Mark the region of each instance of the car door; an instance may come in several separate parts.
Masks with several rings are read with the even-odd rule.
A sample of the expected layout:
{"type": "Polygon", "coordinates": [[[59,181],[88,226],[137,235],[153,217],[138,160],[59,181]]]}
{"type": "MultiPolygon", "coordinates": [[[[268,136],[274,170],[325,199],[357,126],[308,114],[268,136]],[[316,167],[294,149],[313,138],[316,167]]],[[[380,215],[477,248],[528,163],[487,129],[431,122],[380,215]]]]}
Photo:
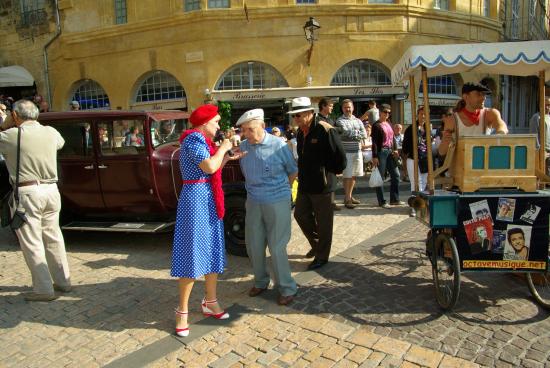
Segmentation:
{"type": "Polygon", "coordinates": [[[61,134],[65,141],[63,148],[58,153],[58,166],[59,186],[63,202],[63,207],[74,213],[81,214],[85,214],[90,212],[103,211],[105,206],[101,192],[92,136],[93,126],[92,122],[75,120],[76,121],[69,121],[43,122],[47,125],[51,125],[61,134]]]}
{"type": "Polygon", "coordinates": [[[149,152],[144,127],[144,121],[136,119],[123,119],[125,120],[102,121],[97,124],[98,154],[97,160],[101,187],[106,208],[110,212],[118,212],[122,214],[149,214],[159,211],[159,205],[154,188],[151,172],[149,152]]]}

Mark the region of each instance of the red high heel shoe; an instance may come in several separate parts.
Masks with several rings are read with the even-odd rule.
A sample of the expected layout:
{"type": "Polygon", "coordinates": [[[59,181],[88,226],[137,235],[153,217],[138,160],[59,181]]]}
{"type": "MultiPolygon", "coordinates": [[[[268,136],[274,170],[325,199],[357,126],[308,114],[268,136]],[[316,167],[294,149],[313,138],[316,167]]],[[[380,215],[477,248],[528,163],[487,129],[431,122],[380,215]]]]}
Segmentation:
{"type": "Polygon", "coordinates": [[[224,311],[223,311],[219,313],[215,313],[207,306],[210,304],[215,304],[217,303],[217,299],[212,300],[210,301],[206,301],[204,297],[201,304],[201,305],[204,316],[209,317],[213,317],[217,319],[228,319],[230,314],[224,311]]]}
{"type": "MultiPolygon", "coordinates": [[[[187,328],[176,328],[175,331],[176,335],[182,337],[186,337],[189,335],[190,331],[189,327],[185,327],[187,328]]],[[[188,312],[184,312],[179,310],[176,307],[175,312],[175,313],[177,316],[181,316],[188,315],[188,312]]]]}

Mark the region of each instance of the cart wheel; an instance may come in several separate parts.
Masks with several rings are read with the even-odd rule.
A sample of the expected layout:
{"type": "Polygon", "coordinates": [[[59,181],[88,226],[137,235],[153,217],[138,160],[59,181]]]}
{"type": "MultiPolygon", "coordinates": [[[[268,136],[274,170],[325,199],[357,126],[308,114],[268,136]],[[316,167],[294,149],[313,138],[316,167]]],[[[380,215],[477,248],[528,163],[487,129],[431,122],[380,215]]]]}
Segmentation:
{"type": "Polygon", "coordinates": [[[547,269],[547,271],[543,273],[526,273],[527,282],[529,289],[531,293],[535,299],[540,305],[546,309],[550,309],[550,274],[547,269]]]}
{"type": "Polygon", "coordinates": [[[435,239],[432,256],[432,271],[436,292],[436,299],[441,308],[445,310],[449,310],[453,308],[457,302],[460,291],[460,274],[459,257],[455,242],[448,234],[439,234],[435,239]]]}

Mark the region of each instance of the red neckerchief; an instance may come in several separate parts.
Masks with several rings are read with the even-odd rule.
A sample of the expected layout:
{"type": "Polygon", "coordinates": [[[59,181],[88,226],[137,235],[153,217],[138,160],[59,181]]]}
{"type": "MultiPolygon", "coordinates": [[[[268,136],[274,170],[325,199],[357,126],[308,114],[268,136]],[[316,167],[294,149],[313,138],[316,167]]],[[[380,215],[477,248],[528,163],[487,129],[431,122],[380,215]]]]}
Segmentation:
{"type": "MultiPolygon", "coordinates": [[[[216,172],[212,174],[210,182],[216,208],[217,215],[219,219],[223,219],[225,213],[224,200],[224,194],[222,186],[222,171],[220,167],[216,172]]],[[[181,145],[183,141],[189,134],[195,133],[199,133],[204,137],[209,148],[210,155],[213,156],[217,152],[218,148],[212,140],[208,137],[201,131],[196,129],[191,129],[184,131],[179,139],[181,145]]]]}
{"type": "Polygon", "coordinates": [[[463,113],[468,119],[471,122],[475,125],[479,125],[479,122],[481,109],[477,109],[473,112],[468,111],[466,108],[464,108],[459,111],[463,113]]]}

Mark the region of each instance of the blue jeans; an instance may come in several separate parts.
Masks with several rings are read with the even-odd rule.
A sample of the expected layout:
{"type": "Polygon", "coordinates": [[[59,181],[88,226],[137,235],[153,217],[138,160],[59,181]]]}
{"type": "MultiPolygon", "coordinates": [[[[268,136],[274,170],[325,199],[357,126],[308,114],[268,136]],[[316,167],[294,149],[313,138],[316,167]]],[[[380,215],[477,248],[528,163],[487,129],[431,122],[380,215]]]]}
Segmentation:
{"type": "MultiPolygon", "coordinates": [[[[378,158],[379,164],[378,168],[383,178],[384,174],[387,168],[390,175],[390,203],[397,202],[399,201],[399,193],[398,189],[399,179],[399,170],[392,155],[391,149],[383,148],[378,154],[378,158]]],[[[379,207],[383,205],[387,202],[384,198],[383,186],[376,188],[376,193],[379,207]]]]}

